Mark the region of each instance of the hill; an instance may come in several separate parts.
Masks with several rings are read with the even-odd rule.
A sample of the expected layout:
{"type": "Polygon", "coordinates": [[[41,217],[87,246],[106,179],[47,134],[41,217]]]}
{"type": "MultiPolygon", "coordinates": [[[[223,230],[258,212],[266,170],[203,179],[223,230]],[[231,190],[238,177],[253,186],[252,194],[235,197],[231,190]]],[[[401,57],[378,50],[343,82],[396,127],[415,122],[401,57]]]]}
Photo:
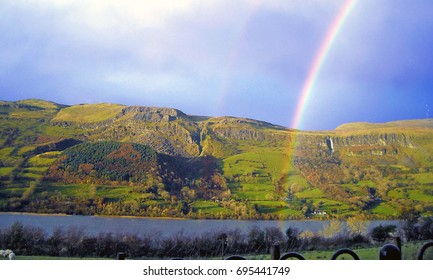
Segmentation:
{"type": "Polygon", "coordinates": [[[418,120],[408,120],[396,121],[385,123],[369,123],[365,122],[351,123],[341,125],[336,128],[337,131],[353,131],[370,129],[385,129],[390,128],[388,129],[405,128],[422,128],[433,129],[433,119],[420,119],[418,120]]]}
{"type": "Polygon", "coordinates": [[[433,146],[433,119],[399,121],[382,124],[354,123],[341,125],[335,131],[298,131],[260,121],[245,118],[192,116],[175,109],[111,104],[84,104],[69,106],[34,99],[14,102],[0,101],[0,210],[55,213],[157,216],[199,218],[231,218],[254,219],[318,218],[343,217],[361,215],[367,218],[397,218],[409,209],[431,216],[433,209],[433,178],[431,174],[433,146]],[[332,138],[333,150],[328,147],[332,138]]]}

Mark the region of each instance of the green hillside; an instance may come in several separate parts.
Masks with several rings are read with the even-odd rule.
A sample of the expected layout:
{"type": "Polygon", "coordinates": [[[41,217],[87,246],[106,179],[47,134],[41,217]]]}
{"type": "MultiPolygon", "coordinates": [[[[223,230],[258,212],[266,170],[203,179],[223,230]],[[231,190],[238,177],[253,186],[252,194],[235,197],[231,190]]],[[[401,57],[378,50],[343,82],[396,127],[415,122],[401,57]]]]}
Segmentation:
{"type": "Polygon", "coordinates": [[[358,130],[358,131],[366,129],[384,129],[389,128],[393,129],[398,128],[433,128],[433,119],[422,119],[418,120],[412,120],[396,121],[385,123],[372,123],[362,122],[350,123],[341,125],[336,128],[337,131],[350,131],[350,130],[354,131],[358,130]]]}
{"type": "Polygon", "coordinates": [[[120,110],[126,106],[111,104],[104,104],[91,104],[77,105],[65,108],[58,113],[52,120],[54,122],[68,122],[80,124],[95,123],[109,120],[113,118],[122,111],[120,110]]]}
{"type": "Polygon", "coordinates": [[[397,218],[409,208],[430,216],[433,211],[433,123],[432,119],[399,121],[382,124],[356,123],[342,125],[334,131],[320,132],[296,131],[257,120],[243,118],[190,116],[176,109],[110,104],[86,104],[67,106],[47,101],[31,99],[14,102],[0,101],[0,211],[21,211],[49,213],[128,215],[200,218],[266,219],[341,218],[361,214],[367,218],[397,218]],[[334,150],[330,151],[327,145],[327,136],[332,138],[334,150]]]}

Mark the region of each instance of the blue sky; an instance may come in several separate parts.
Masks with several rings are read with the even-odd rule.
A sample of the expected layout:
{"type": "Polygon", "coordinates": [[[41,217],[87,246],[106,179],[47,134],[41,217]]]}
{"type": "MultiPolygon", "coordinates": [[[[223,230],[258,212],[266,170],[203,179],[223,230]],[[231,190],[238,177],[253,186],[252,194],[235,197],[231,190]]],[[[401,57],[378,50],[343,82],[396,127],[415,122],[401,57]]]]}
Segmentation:
{"type": "MultiPolygon", "coordinates": [[[[12,1],[0,0],[0,100],[12,101],[29,98],[39,98],[67,104],[110,102],[131,105],[174,107],[188,114],[214,116],[226,115],[258,119],[290,127],[302,87],[317,51],[320,47],[332,22],[345,1],[335,0],[273,0],[263,1],[197,0],[157,1],[135,0],[21,0],[12,1]]],[[[306,106],[298,128],[310,130],[332,129],[343,123],[357,121],[380,122],[431,117],[430,109],[433,105],[433,1],[417,0],[363,0],[356,3],[337,36],[318,75],[314,89],[306,106]]]]}

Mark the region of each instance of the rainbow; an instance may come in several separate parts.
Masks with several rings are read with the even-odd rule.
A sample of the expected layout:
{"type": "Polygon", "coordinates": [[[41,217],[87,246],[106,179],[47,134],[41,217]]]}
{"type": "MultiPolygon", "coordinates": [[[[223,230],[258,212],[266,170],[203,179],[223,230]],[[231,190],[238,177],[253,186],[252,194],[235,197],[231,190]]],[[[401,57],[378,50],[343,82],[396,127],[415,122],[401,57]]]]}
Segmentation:
{"type": "MultiPolygon", "coordinates": [[[[291,125],[291,128],[295,129],[299,129],[302,117],[309,99],[313,92],[313,90],[321,69],[329,53],[336,38],[344,23],[354,6],[355,6],[356,0],[347,0],[340,9],[336,17],[332,23],[319,49],[314,58],[313,63],[304,82],[296,108],[291,125]]],[[[291,140],[288,141],[286,158],[283,162],[282,171],[282,176],[286,176],[289,166],[292,164],[297,142],[297,132],[295,132],[291,140]]]]}
{"type": "Polygon", "coordinates": [[[304,112],[309,99],[313,91],[316,82],[326,58],[329,53],[336,38],[344,23],[354,6],[355,6],[356,0],[347,0],[342,7],[341,7],[337,16],[330,27],[323,42],[320,47],[314,59],[302,88],[301,94],[297,104],[296,109],[291,126],[294,129],[298,128],[301,122],[301,118],[304,112]]]}

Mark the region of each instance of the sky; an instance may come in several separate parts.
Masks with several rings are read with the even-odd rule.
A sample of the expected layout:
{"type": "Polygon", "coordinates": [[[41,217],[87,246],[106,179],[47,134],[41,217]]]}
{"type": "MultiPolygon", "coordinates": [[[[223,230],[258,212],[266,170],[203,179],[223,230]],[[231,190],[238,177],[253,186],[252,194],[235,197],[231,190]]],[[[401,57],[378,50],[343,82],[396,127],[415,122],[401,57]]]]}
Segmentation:
{"type": "Polygon", "coordinates": [[[0,100],[13,101],[31,98],[45,99],[66,105],[103,102],[133,105],[171,107],[192,115],[247,117],[301,130],[328,130],[349,122],[385,122],[397,120],[433,117],[433,60],[433,1],[421,0],[228,0],[148,0],[0,0],[0,100]],[[351,9],[345,13],[327,46],[326,40],[343,9],[350,1],[351,9]],[[308,92],[308,98],[303,103],[300,98],[310,75],[315,78],[308,92]],[[313,71],[315,61],[320,63],[319,68],[313,71]],[[324,56],[318,56],[326,44],[324,56]]]}

